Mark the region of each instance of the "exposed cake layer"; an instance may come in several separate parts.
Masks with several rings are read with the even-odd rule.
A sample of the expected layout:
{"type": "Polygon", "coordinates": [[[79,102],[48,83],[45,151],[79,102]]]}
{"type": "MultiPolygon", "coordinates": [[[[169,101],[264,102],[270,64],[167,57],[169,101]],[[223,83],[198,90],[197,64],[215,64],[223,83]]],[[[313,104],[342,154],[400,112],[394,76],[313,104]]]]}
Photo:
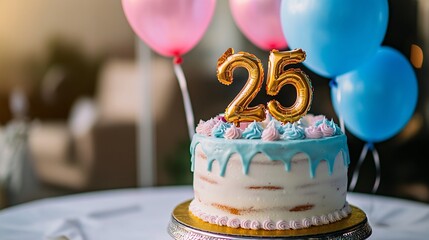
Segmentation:
{"type": "Polygon", "coordinates": [[[195,197],[191,204],[190,211],[198,217],[213,224],[255,229],[260,228],[269,230],[290,228],[294,229],[333,222],[347,216],[350,210],[346,202],[348,154],[346,138],[343,134],[320,139],[291,140],[283,140],[268,142],[264,142],[260,140],[230,140],[197,135],[193,139],[191,148],[194,176],[194,187],[195,197]]]}

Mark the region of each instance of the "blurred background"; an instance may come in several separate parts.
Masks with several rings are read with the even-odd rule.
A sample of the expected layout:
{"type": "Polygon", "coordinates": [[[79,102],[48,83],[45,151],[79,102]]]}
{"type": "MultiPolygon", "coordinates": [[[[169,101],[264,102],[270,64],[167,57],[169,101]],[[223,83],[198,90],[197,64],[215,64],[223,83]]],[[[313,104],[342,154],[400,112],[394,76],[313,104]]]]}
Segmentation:
{"type": "MultiPolygon", "coordinates": [[[[181,93],[173,71],[172,59],[162,57],[153,52],[136,38],[124,15],[120,1],[114,0],[34,0],[30,1],[0,1],[0,208],[40,198],[97,190],[130,187],[191,184],[189,140],[181,93]],[[151,180],[141,182],[139,159],[143,149],[150,152],[146,172],[151,180]],[[143,119],[149,119],[153,132],[144,133],[140,127],[143,119]],[[153,142],[147,143],[139,140],[140,133],[149,135],[153,142]],[[148,72],[138,71],[142,60],[148,72]],[[148,92],[152,93],[149,100],[141,95],[148,92]],[[141,84],[149,79],[151,84],[141,84]]],[[[378,194],[429,202],[429,96],[428,92],[429,62],[424,60],[422,66],[415,68],[419,86],[419,100],[414,116],[400,134],[389,140],[376,145],[381,158],[381,183],[378,194]]],[[[217,1],[214,18],[200,43],[184,57],[183,67],[187,80],[196,122],[200,119],[206,120],[223,111],[243,85],[238,82],[227,88],[216,80],[216,61],[228,47],[253,53],[266,63],[269,54],[250,43],[237,28],[231,15],[227,1],[217,1]]],[[[413,44],[420,47],[424,53],[429,52],[429,0],[390,0],[388,30],[383,44],[397,49],[410,59],[413,44]]],[[[322,114],[338,122],[331,103],[329,81],[302,67],[312,80],[315,91],[311,113],[322,114]]],[[[374,166],[369,158],[362,167],[356,191],[370,193],[375,177],[374,166]]],[[[353,171],[364,143],[348,133],[351,160],[350,175],[353,171]]],[[[247,79],[247,72],[238,70],[234,73],[238,78],[247,79]]],[[[263,103],[269,98],[260,93],[254,102],[263,103]]],[[[287,88],[280,95],[293,93],[293,89],[287,88]]]]}

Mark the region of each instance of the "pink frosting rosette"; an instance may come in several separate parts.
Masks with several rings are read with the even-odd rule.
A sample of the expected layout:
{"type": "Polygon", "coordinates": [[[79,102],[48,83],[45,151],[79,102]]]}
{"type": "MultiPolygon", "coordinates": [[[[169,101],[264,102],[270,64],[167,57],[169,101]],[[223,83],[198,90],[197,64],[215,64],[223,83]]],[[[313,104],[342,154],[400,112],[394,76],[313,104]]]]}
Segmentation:
{"type": "Polygon", "coordinates": [[[310,219],[309,218],[305,218],[303,219],[302,219],[301,223],[304,228],[307,228],[311,226],[312,224],[310,219]]]}
{"type": "Polygon", "coordinates": [[[301,229],[302,227],[302,225],[300,221],[291,221],[290,223],[290,227],[293,229],[301,229]]]}
{"type": "Polygon", "coordinates": [[[196,128],[196,133],[203,135],[204,135],[204,130],[203,132],[205,121],[201,120],[200,120],[196,128]]]}
{"type": "Polygon", "coordinates": [[[261,137],[263,141],[275,141],[281,138],[279,132],[276,127],[274,121],[271,121],[264,130],[261,137]]]}
{"type": "Polygon", "coordinates": [[[241,223],[241,227],[245,229],[250,229],[251,227],[251,223],[252,221],[248,219],[247,220],[243,220],[241,223]]]}
{"type": "Polygon", "coordinates": [[[272,230],[276,229],[276,224],[271,220],[265,220],[262,224],[262,228],[266,230],[272,230]]]}
{"type": "Polygon", "coordinates": [[[210,215],[209,215],[205,213],[201,213],[199,216],[203,221],[208,222],[209,222],[210,215]]]}
{"type": "Polygon", "coordinates": [[[318,225],[322,225],[323,223],[322,219],[321,218],[317,216],[313,216],[312,219],[312,221],[313,225],[318,226],[318,225]]]}
{"type": "Polygon", "coordinates": [[[240,225],[240,220],[236,218],[230,218],[229,220],[228,218],[227,225],[229,227],[234,228],[238,228],[240,225]]]}
{"type": "Polygon", "coordinates": [[[335,220],[338,221],[342,219],[341,215],[339,211],[335,211],[334,214],[335,220]]]}
{"type": "Polygon", "coordinates": [[[342,217],[343,218],[347,217],[349,213],[348,213],[346,209],[342,209],[340,212],[340,213],[342,217]]]}
{"type": "Polygon", "coordinates": [[[233,124],[225,131],[224,138],[227,139],[240,139],[242,135],[242,130],[238,128],[233,124]]]}
{"type": "Polygon", "coordinates": [[[214,215],[213,215],[209,217],[209,223],[214,224],[216,224],[218,217],[214,215]]]}
{"type": "Polygon", "coordinates": [[[323,134],[319,128],[314,126],[310,126],[310,127],[305,128],[305,134],[306,138],[311,139],[315,139],[322,138],[323,136],[323,134]]]}
{"type": "Polygon", "coordinates": [[[213,118],[209,120],[204,122],[205,121],[201,120],[200,121],[196,128],[196,132],[199,134],[207,136],[211,136],[211,134],[213,127],[221,120],[217,119],[213,119],[213,118]]]}
{"type": "Polygon", "coordinates": [[[285,230],[290,228],[289,223],[290,222],[283,220],[281,220],[277,222],[276,225],[277,229],[281,230],[285,230]]]}
{"type": "Polygon", "coordinates": [[[261,225],[259,221],[255,220],[254,219],[251,223],[250,228],[254,230],[255,230],[259,229],[261,225]]]}
{"type": "Polygon", "coordinates": [[[330,213],[329,212],[328,217],[329,221],[331,222],[335,222],[336,220],[334,214],[330,213]]]}
{"type": "Polygon", "coordinates": [[[216,222],[216,224],[220,225],[221,226],[225,226],[227,225],[228,217],[224,216],[220,217],[219,217],[216,222]]]}
{"type": "Polygon", "coordinates": [[[323,215],[320,217],[323,224],[327,224],[330,223],[328,216],[324,215],[323,215]]]}
{"type": "Polygon", "coordinates": [[[319,128],[323,135],[323,137],[329,137],[334,135],[335,133],[335,129],[331,126],[327,124],[326,120],[325,120],[316,128],[319,128]]]}

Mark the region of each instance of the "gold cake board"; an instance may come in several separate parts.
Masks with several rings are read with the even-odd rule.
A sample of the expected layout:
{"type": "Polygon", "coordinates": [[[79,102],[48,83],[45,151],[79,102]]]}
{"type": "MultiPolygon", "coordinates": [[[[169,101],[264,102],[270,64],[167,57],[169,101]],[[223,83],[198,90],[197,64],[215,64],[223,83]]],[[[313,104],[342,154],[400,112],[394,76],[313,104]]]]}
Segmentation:
{"type": "Polygon", "coordinates": [[[352,212],[349,216],[339,221],[327,225],[315,226],[309,228],[294,230],[253,230],[214,225],[203,221],[192,215],[188,209],[191,199],[178,205],[173,211],[171,219],[168,228],[168,232],[174,239],[179,240],[189,239],[208,240],[258,239],[345,239],[366,239],[371,235],[372,230],[367,220],[366,215],[362,210],[352,205],[352,212]]]}

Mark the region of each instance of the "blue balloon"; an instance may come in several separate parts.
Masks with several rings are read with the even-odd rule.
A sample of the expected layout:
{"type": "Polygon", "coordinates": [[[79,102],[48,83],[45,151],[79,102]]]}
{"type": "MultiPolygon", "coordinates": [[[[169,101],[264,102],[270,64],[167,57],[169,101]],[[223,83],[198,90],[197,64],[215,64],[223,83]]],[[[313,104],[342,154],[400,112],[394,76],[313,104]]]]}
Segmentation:
{"type": "Polygon", "coordinates": [[[378,142],[383,141],[395,135],[404,127],[411,117],[417,104],[418,92],[418,86],[416,76],[412,67],[408,60],[398,51],[389,47],[381,47],[373,58],[357,69],[339,76],[335,78],[336,85],[331,86],[331,96],[334,108],[338,116],[343,117],[347,129],[353,134],[359,138],[368,142],[378,142]]]}
{"type": "Polygon", "coordinates": [[[333,77],[355,69],[374,55],[381,44],[386,32],[388,20],[388,0],[283,0],[281,6],[281,21],[283,32],[290,48],[302,48],[307,54],[307,58],[304,64],[313,71],[325,77],[333,77]]]}

